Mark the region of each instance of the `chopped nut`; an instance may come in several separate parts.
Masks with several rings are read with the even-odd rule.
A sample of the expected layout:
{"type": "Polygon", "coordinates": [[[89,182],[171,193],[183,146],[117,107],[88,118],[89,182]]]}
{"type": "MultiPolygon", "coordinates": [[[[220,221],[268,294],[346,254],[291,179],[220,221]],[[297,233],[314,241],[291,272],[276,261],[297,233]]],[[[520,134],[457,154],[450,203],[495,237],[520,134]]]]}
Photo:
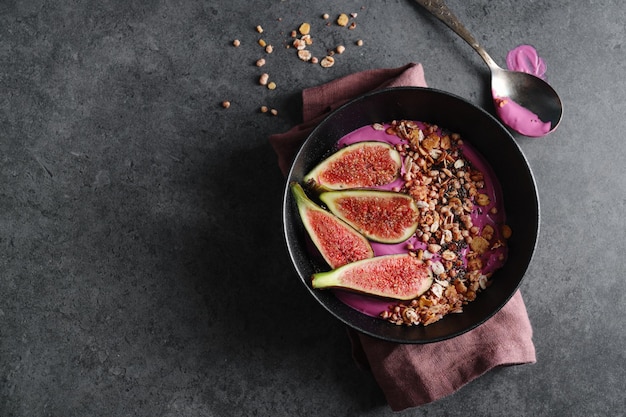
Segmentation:
{"type": "Polygon", "coordinates": [[[343,27],[347,26],[349,19],[348,15],[347,15],[343,13],[339,15],[337,19],[337,23],[338,25],[343,27]]]}
{"type": "Polygon", "coordinates": [[[276,83],[272,81],[267,84],[267,88],[271,90],[273,90],[277,88],[276,83]]]}
{"type": "Polygon", "coordinates": [[[326,56],[321,60],[320,65],[325,68],[328,68],[333,66],[335,62],[334,58],[330,56],[326,56]]]}
{"type": "Polygon", "coordinates": [[[268,44],[264,41],[266,40],[260,39],[259,38],[258,43],[261,47],[264,47],[268,44]]]}
{"type": "Polygon", "coordinates": [[[233,42],[233,46],[238,47],[242,44],[241,43],[240,40],[236,39],[233,42]]]}
{"type": "Polygon", "coordinates": [[[336,47],[336,51],[338,54],[342,54],[345,50],[346,49],[345,46],[341,45],[340,45],[336,47]]]}
{"type": "Polygon", "coordinates": [[[226,109],[230,107],[231,104],[230,101],[224,101],[221,103],[222,107],[226,109]]]}
{"type": "Polygon", "coordinates": [[[508,239],[510,238],[512,234],[512,230],[510,226],[505,224],[505,225],[502,226],[502,237],[506,239],[508,239]]]}
{"type": "Polygon", "coordinates": [[[256,31],[259,33],[263,33],[263,28],[259,25],[256,26],[256,31]]]}
{"type": "Polygon", "coordinates": [[[305,22],[301,24],[298,30],[302,35],[308,35],[310,32],[310,24],[305,22]]]}
{"type": "Polygon", "coordinates": [[[256,65],[257,67],[261,67],[265,65],[266,62],[265,59],[262,58],[256,61],[256,65]]]}
{"type": "Polygon", "coordinates": [[[295,41],[294,39],[293,46],[298,50],[302,50],[306,48],[306,41],[301,39],[296,39],[295,41]]]}
{"type": "Polygon", "coordinates": [[[269,74],[265,73],[262,73],[259,79],[259,84],[263,85],[267,85],[269,80],[269,74]]]}

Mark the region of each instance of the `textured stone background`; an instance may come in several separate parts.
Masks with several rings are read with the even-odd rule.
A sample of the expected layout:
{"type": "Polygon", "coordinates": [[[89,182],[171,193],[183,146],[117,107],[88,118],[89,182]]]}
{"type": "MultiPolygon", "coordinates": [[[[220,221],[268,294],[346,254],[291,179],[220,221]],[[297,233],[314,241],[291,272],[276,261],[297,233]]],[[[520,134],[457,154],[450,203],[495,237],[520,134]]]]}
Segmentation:
{"type": "MultiPolygon", "coordinates": [[[[353,365],[344,328],[313,302],[298,281],[287,256],[281,232],[280,208],[284,184],[266,137],[300,122],[300,90],[359,70],[423,62],[430,86],[455,93],[489,109],[486,65],[464,42],[410,1],[230,1],[184,0],[0,1],[0,416],[392,416],[373,378],[353,365]],[[305,64],[284,48],[290,31],[304,21],[311,21],[318,54],[343,42],[347,49],[331,70],[305,64]],[[259,86],[256,60],[265,54],[255,42],[261,36],[275,46],[264,68],[279,85],[273,92],[259,86]],[[323,13],[358,12],[356,30],[324,26],[323,13]],[[278,109],[278,118],[258,112],[262,104],[278,109]],[[243,41],[240,49],[230,46],[235,37],[243,41]],[[233,103],[227,111],[220,106],[222,99],[233,103]],[[266,31],[260,36],[254,29],[260,23],[266,31]]],[[[548,78],[562,96],[566,113],[558,132],[542,140],[517,137],[536,175],[542,206],[542,230],[537,252],[522,287],[535,335],[538,364],[494,370],[445,399],[399,415],[494,416],[616,416],[625,414],[626,301],[624,294],[625,177],[623,170],[626,82],[623,76],[626,12],[621,2],[449,0],[451,8],[502,65],[507,51],[524,42],[534,45],[548,64],[548,78]]]]}

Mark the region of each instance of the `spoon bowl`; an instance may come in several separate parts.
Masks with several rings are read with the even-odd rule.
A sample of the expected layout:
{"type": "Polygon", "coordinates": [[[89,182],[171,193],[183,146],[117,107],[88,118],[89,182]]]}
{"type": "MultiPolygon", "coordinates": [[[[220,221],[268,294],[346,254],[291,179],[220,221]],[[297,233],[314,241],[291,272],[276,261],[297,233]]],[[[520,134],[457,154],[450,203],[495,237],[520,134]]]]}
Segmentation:
{"type": "Polygon", "coordinates": [[[546,135],[556,129],[561,120],[563,107],[560,97],[550,85],[540,78],[525,72],[505,70],[496,64],[483,48],[450,10],[443,0],[415,0],[419,4],[444,23],[462,38],[480,55],[491,70],[491,82],[492,94],[497,114],[501,121],[515,131],[526,136],[537,137],[546,135]]]}

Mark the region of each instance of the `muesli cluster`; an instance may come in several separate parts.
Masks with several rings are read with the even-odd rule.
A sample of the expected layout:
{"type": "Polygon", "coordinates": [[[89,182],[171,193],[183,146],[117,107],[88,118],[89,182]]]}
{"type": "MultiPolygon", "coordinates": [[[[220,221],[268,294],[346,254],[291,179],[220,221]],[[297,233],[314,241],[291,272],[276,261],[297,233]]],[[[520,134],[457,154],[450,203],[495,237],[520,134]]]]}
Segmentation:
{"type": "MultiPolygon", "coordinates": [[[[498,226],[501,230],[495,230],[492,224],[475,225],[471,213],[489,211],[495,215],[497,209],[486,192],[484,173],[476,169],[464,155],[462,149],[463,141],[458,134],[443,132],[437,125],[419,124],[412,121],[396,121],[386,128],[382,125],[374,125],[375,130],[386,129],[387,133],[405,139],[396,146],[404,159],[404,186],[396,191],[407,193],[414,197],[420,210],[420,223],[416,233],[419,245],[409,245],[408,251],[431,266],[435,279],[432,287],[420,297],[409,302],[398,303],[381,313],[382,318],[398,325],[430,325],[449,313],[460,313],[465,304],[475,299],[478,292],[490,285],[491,273],[483,273],[483,263],[484,255],[505,246],[512,230],[506,225],[498,226]]],[[[498,256],[503,257],[505,252],[500,251],[498,256]]]]}

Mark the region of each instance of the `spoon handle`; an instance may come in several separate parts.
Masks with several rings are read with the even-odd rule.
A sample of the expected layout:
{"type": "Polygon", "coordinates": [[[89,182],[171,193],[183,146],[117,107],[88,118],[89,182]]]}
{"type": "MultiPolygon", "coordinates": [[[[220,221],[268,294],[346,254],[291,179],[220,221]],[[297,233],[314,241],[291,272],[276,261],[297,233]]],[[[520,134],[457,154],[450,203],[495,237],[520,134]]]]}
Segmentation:
{"type": "Polygon", "coordinates": [[[451,11],[443,0],[417,0],[415,1],[444,23],[472,47],[482,58],[489,67],[490,69],[499,68],[498,66],[479,43],[463,25],[460,21],[451,11]]]}

